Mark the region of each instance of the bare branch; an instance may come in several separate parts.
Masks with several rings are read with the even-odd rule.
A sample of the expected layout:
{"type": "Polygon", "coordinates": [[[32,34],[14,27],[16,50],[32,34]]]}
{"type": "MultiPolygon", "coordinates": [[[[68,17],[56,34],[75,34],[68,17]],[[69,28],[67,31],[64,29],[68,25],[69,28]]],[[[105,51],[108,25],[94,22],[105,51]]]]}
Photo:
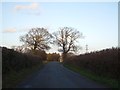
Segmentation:
{"type": "Polygon", "coordinates": [[[37,49],[41,49],[45,50],[46,49],[47,50],[51,48],[47,45],[50,43],[52,36],[47,30],[48,29],[42,28],[33,28],[28,32],[29,33],[25,35],[20,37],[20,41],[24,42],[26,44],[30,47],[32,47],[30,48],[36,50],[37,49]]]}
{"type": "Polygon", "coordinates": [[[60,28],[59,31],[55,32],[54,35],[55,39],[54,42],[59,46],[57,47],[61,47],[62,48],[58,51],[62,51],[64,55],[65,54],[66,54],[71,51],[75,51],[74,52],[78,50],[77,47],[79,47],[75,45],[75,43],[79,38],[83,37],[82,33],[81,33],[73,28],[69,27],[62,27],[64,28],[60,28]]]}

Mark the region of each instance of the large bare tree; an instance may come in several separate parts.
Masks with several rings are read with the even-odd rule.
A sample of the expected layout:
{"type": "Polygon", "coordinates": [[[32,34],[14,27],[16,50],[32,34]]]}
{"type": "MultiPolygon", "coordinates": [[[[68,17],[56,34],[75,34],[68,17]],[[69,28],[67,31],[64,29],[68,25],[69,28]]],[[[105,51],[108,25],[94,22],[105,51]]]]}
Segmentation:
{"type": "Polygon", "coordinates": [[[33,28],[25,35],[20,37],[20,41],[24,42],[24,44],[31,48],[33,50],[47,50],[51,48],[49,46],[50,40],[52,37],[52,35],[46,30],[48,29],[42,28],[33,28]]]}
{"type": "Polygon", "coordinates": [[[71,27],[64,27],[60,28],[57,32],[54,33],[55,40],[53,41],[58,45],[59,49],[58,51],[62,52],[63,57],[63,61],[64,60],[68,52],[72,51],[73,52],[77,51],[79,47],[79,46],[76,45],[77,40],[82,37],[83,37],[82,33],[81,33],[75,29],[71,27]]]}

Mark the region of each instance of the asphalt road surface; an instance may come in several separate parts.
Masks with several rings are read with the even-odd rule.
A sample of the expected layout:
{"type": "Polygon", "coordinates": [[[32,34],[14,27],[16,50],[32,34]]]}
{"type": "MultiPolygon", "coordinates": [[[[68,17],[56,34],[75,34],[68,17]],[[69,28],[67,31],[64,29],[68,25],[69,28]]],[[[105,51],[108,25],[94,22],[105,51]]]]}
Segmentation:
{"type": "Polygon", "coordinates": [[[61,64],[59,62],[53,61],[55,62],[51,62],[45,65],[43,69],[40,70],[36,73],[27,78],[25,79],[27,80],[25,80],[18,85],[17,84],[17,88],[106,88],[106,87],[91,80],[85,77],[80,75],[80,74],[74,72],[66,68],[61,64]]]}

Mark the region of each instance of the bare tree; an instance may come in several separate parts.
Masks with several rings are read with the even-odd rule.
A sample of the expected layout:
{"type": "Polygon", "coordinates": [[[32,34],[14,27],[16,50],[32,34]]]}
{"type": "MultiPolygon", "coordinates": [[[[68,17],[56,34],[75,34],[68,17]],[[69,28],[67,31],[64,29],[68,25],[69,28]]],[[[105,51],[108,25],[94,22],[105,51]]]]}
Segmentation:
{"type": "Polygon", "coordinates": [[[48,45],[50,42],[51,37],[52,39],[52,35],[46,30],[48,29],[42,28],[33,28],[25,35],[20,37],[20,41],[24,42],[24,44],[31,48],[33,50],[46,50],[50,49],[49,45],[48,45]]]}
{"type": "Polygon", "coordinates": [[[83,37],[82,33],[81,33],[75,29],[70,27],[62,27],[64,28],[60,28],[60,30],[54,33],[55,40],[53,41],[59,46],[59,50],[57,51],[62,51],[63,56],[63,60],[64,60],[68,52],[72,51],[73,52],[77,51],[79,47],[79,46],[76,45],[77,40],[82,37],[83,37]]]}
{"type": "Polygon", "coordinates": [[[11,48],[18,52],[23,52],[23,48],[24,50],[23,46],[12,46],[11,48]]]}
{"type": "Polygon", "coordinates": [[[11,48],[18,52],[25,53],[29,53],[30,52],[30,48],[25,45],[20,45],[22,46],[12,46],[11,48]]]}

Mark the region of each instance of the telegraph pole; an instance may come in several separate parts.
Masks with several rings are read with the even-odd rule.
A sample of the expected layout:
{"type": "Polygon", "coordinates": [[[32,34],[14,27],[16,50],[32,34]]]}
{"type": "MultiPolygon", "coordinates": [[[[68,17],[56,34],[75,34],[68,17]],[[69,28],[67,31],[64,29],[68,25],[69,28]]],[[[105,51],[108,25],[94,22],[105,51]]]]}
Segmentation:
{"type": "Polygon", "coordinates": [[[86,43],[86,54],[88,51],[88,45],[86,43]]]}

